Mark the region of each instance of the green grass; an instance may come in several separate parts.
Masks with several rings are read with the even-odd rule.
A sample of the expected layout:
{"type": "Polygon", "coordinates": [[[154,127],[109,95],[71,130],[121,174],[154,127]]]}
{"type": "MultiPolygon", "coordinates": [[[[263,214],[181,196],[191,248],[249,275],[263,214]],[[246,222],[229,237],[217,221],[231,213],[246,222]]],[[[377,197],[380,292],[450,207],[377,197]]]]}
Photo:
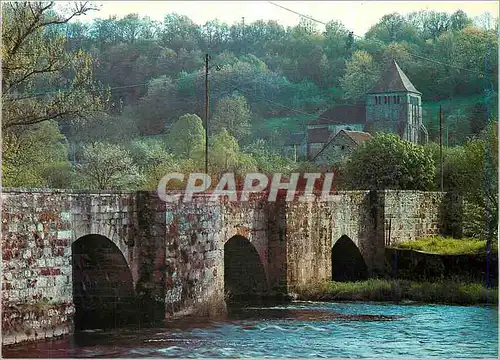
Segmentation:
{"type": "MultiPolygon", "coordinates": [[[[485,254],[486,250],[486,241],[473,238],[464,238],[458,239],[433,236],[403,243],[397,245],[397,248],[415,250],[439,254],[457,255],[458,254],[485,254]]],[[[491,251],[497,253],[498,246],[496,242],[491,243],[491,251]]]]}
{"type": "Polygon", "coordinates": [[[475,283],[457,282],[450,281],[436,282],[417,282],[402,280],[369,279],[371,280],[356,282],[335,282],[331,281],[307,285],[296,289],[300,300],[325,301],[386,301],[397,302],[405,300],[427,303],[466,304],[473,304],[498,303],[498,288],[487,289],[484,285],[475,283]]]}
{"type": "Polygon", "coordinates": [[[298,132],[305,131],[308,122],[318,117],[313,114],[311,115],[299,115],[287,117],[276,117],[261,119],[258,124],[254,124],[254,131],[262,131],[283,130],[288,133],[298,132]]]}
{"type": "MultiPolygon", "coordinates": [[[[485,102],[486,100],[484,94],[478,94],[464,97],[456,97],[449,99],[437,101],[422,101],[423,115],[423,123],[429,129],[439,129],[439,122],[438,117],[440,105],[442,109],[444,116],[443,120],[444,120],[443,126],[449,126],[454,124],[447,122],[447,115],[465,115],[468,108],[472,108],[476,103],[485,102]]],[[[496,101],[492,101],[492,115],[496,115],[498,112],[498,105],[496,101]]]]}
{"type": "Polygon", "coordinates": [[[450,99],[435,101],[428,101],[422,100],[422,107],[427,116],[431,116],[435,119],[437,119],[440,105],[443,111],[449,112],[450,111],[458,111],[463,114],[467,108],[474,106],[478,102],[484,102],[486,97],[482,94],[477,94],[469,96],[461,97],[454,97],[450,99]]]}

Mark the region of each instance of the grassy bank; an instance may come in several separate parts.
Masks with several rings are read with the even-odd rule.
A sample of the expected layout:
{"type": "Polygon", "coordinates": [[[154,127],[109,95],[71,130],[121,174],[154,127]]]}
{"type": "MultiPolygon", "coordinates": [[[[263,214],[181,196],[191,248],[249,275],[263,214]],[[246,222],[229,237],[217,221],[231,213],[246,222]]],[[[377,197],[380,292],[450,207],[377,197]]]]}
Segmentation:
{"type": "MultiPolygon", "coordinates": [[[[457,239],[434,236],[420,239],[400,244],[397,245],[397,248],[423,251],[431,253],[452,255],[463,254],[486,254],[486,240],[480,240],[473,238],[465,238],[457,239]]],[[[497,253],[498,247],[497,242],[492,242],[491,247],[491,253],[497,253]]]]}
{"type": "Polygon", "coordinates": [[[400,280],[371,279],[366,281],[344,283],[338,282],[326,282],[308,285],[298,289],[297,290],[299,300],[328,301],[397,301],[407,300],[428,303],[465,304],[475,304],[498,303],[498,288],[487,289],[483,284],[471,283],[451,282],[451,281],[431,283],[432,282],[419,282],[400,280]]]}

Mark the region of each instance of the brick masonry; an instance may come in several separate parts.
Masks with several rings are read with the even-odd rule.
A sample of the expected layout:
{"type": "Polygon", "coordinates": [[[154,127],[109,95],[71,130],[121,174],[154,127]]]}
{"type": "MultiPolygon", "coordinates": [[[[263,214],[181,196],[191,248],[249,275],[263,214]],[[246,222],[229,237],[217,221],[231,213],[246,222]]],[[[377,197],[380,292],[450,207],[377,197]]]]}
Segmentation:
{"type": "Polygon", "coordinates": [[[331,202],[322,202],[315,198],[307,203],[277,201],[270,204],[264,195],[255,195],[244,203],[210,202],[203,196],[195,197],[193,202],[175,204],[162,202],[155,193],[147,192],[94,193],[73,191],[4,189],[2,196],[2,316],[3,344],[48,337],[72,332],[73,318],[71,243],[86,235],[95,234],[105,236],[120,249],[129,267],[136,295],[160,305],[165,318],[191,313],[215,316],[225,311],[224,294],[224,243],[237,234],[243,236],[255,247],[265,272],[269,290],[276,292],[290,292],[297,285],[331,278],[331,248],[342,235],[347,235],[358,247],[372,275],[383,271],[385,242],[387,237],[387,220],[391,218],[391,238],[393,242],[405,241],[440,231],[443,226],[443,194],[416,192],[379,192],[357,191],[336,193],[331,202]]]}

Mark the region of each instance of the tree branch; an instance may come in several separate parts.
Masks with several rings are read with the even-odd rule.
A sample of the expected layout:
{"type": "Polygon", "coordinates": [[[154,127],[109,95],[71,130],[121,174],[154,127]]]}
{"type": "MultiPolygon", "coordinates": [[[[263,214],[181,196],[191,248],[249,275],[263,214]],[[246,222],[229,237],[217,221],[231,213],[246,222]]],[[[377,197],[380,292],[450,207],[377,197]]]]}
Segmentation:
{"type": "Polygon", "coordinates": [[[68,66],[71,61],[71,59],[67,60],[62,66],[58,68],[53,68],[52,66],[58,61],[55,61],[51,62],[48,66],[42,69],[34,69],[28,72],[23,76],[21,78],[14,81],[10,83],[8,87],[2,89],[2,92],[5,94],[11,90],[14,86],[18,85],[24,81],[31,76],[36,74],[47,73],[51,73],[56,72],[62,70],[67,66],[68,66]]]}
{"type": "Polygon", "coordinates": [[[22,118],[13,119],[13,121],[4,125],[3,128],[4,131],[12,127],[17,126],[24,126],[37,124],[45,121],[52,120],[66,116],[70,115],[77,116],[81,116],[81,115],[78,111],[74,111],[68,110],[55,114],[56,115],[41,116],[37,117],[27,120],[17,122],[16,120],[22,119],[26,119],[24,117],[22,118]]]}

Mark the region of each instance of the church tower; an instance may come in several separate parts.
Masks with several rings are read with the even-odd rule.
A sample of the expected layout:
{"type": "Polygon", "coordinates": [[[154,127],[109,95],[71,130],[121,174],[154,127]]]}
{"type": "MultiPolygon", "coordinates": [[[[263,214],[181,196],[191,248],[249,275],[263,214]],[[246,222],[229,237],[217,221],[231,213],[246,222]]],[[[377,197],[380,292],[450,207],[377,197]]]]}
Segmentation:
{"type": "Polygon", "coordinates": [[[422,122],[422,109],[421,94],[414,86],[395,61],[393,60],[390,66],[380,80],[366,96],[366,123],[368,127],[377,131],[396,133],[403,139],[415,143],[427,140],[422,138],[427,134],[422,122]],[[423,136],[418,136],[422,133],[423,136]]]}

